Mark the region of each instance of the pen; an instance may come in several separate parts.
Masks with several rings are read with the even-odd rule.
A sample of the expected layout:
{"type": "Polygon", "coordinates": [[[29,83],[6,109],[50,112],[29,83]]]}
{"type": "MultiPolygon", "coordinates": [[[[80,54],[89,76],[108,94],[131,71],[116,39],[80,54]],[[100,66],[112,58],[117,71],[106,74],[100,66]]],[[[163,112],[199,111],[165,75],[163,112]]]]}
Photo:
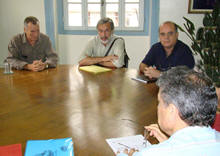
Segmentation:
{"type": "Polygon", "coordinates": [[[124,144],[120,143],[118,143],[118,144],[123,146],[129,149],[133,149],[132,148],[124,144]]]}
{"type": "Polygon", "coordinates": [[[146,82],[148,81],[137,78],[132,78],[130,79],[134,80],[144,83],[148,83],[146,82]]]}

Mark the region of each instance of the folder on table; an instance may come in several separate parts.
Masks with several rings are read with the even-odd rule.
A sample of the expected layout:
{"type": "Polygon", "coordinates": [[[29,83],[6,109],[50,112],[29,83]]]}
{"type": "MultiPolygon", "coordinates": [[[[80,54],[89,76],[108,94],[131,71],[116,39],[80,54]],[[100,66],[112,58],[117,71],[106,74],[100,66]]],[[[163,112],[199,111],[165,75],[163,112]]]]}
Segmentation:
{"type": "Polygon", "coordinates": [[[22,156],[22,148],[21,144],[11,144],[13,145],[0,146],[0,156],[22,156]]]}
{"type": "Polygon", "coordinates": [[[72,138],[62,138],[64,139],[59,139],[41,140],[31,140],[27,141],[27,143],[25,152],[25,156],[39,156],[43,155],[63,156],[74,156],[73,145],[73,143],[72,138]]]}
{"type": "Polygon", "coordinates": [[[89,65],[91,66],[83,66],[79,67],[79,69],[85,71],[90,72],[96,74],[104,72],[111,71],[112,69],[107,68],[94,65],[89,65]]]}

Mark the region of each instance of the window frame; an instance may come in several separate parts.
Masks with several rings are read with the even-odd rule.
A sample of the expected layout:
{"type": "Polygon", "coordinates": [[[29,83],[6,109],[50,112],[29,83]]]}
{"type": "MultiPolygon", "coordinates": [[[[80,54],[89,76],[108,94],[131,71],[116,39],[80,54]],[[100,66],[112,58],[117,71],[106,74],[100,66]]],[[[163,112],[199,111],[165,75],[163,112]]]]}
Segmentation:
{"type": "MultiPolygon", "coordinates": [[[[82,5],[82,26],[69,26],[68,23],[68,0],[62,0],[63,4],[63,16],[64,30],[71,31],[75,31],[79,30],[83,31],[88,30],[96,30],[96,29],[95,25],[94,27],[88,26],[88,17],[87,13],[88,8],[87,7],[89,3],[88,4],[87,0],[82,0],[82,2],[78,3],[82,5]]],[[[125,0],[119,0],[119,27],[115,27],[115,30],[118,31],[144,31],[144,14],[145,16],[144,10],[145,2],[144,0],[140,0],[139,5],[139,17],[140,15],[139,23],[139,27],[125,27],[125,0]]],[[[106,9],[106,3],[104,3],[104,6],[101,6],[101,18],[104,17],[105,17],[106,9]]],[[[93,4],[100,4],[100,6],[102,2],[98,2],[93,4]]],[[[112,4],[108,2],[107,4],[112,4]]]]}

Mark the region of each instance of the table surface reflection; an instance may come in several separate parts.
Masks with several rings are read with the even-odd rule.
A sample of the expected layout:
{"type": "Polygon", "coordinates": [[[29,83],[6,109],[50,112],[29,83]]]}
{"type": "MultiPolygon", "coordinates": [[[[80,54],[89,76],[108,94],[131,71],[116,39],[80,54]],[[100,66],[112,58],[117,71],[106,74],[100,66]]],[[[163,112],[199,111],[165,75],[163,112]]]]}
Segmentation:
{"type": "Polygon", "coordinates": [[[90,155],[92,156],[115,155],[104,139],[108,138],[121,137],[143,133],[143,126],[157,122],[156,112],[157,102],[157,95],[158,89],[154,83],[146,84],[132,80],[131,78],[138,74],[136,69],[115,69],[109,72],[98,74],[93,74],[78,70],[78,66],[68,65],[60,65],[56,68],[47,70],[40,72],[20,71],[14,70],[14,74],[8,75],[3,74],[3,69],[0,69],[0,123],[0,145],[6,145],[20,143],[22,144],[22,152],[25,153],[26,140],[52,139],[59,138],[72,137],[74,144],[74,150],[75,156],[85,156],[90,155]]]}

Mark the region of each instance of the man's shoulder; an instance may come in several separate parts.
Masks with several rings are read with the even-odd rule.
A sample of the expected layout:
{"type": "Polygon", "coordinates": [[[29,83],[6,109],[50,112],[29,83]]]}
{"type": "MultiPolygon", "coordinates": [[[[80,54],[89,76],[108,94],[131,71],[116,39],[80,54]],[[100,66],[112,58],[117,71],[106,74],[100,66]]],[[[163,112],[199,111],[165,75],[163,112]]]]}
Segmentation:
{"type": "Polygon", "coordinates": [[[192,53],[192,52],[188,45],[183,42],[179,40],[178,40],[175,46],[175,50],[173,50],[179,53],[185,54],[188,53],[192,53]]]}
{"type": "Polygon", "coordinates": [[[20,44],[26,42],[25,34],[24,33],[20,33],[15,35],[11,38],[11,42],[15,43],[16,45],[17,43],[20,44]]]}
{"type": "Polygon", "coordinates": [[[15,40],[24,38],[25,34],[24,33],[20,33],[15,35],[12,37],[12,40],[15,40]]]}
{"type": "Polygon", "coordinates": [[[162,44],[160,42],[156,42],[158,43],[153,44],[150,49],[152,51],[156,51],[154,50],[158,51],[161,51],[163,48],[162,44]]]}
{"type": "Polygon", "coordinates": [[[120,40],[124,41],[124,38],[120,36],[114,35],[112,37],[112,41],[116,40],[120,40]]]}
{"type": "Polygon", "coordinates": [[[182,41],[181,40],[177,40],[176,46],[177,44],[177,46],[183,48],[181,47],[189,48],[189,46],[182,41]]]}
{"type": "Polygon", "coordinates": [[[49,40],[49,36],[45,35],[47,34],[41,33],[40,34],[40,38],[44,40],[49,40]]]}

